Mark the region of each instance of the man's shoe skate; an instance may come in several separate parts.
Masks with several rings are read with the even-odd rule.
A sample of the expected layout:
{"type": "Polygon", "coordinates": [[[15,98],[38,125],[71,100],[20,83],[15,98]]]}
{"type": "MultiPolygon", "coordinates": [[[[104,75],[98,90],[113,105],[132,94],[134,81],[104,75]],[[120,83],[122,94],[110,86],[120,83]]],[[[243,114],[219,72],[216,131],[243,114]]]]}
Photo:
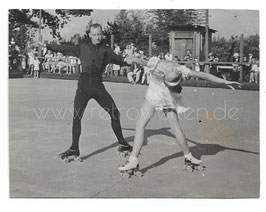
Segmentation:
{"type": "Polygon", "coordinates": [[[118,155],[123,156],[121,157],[126,157],[131,153],[132,149],[133,149],[131,145],[127,144],[119,144],[118,151],[118,155]]]}
{"type": "Polygon", "coordinates": [[[119,172],[120,170],[120,175],[123,177],[128,178],[132,176],[133,175],[140,177],[144,175],[141,173],[143,172],[139,171],[139,167],[138,158],[134,157],[135,156],[130,156],[128,161],[123,164],[122,166],[118,167],[119,172]]]}
{"type": "Polygon", "coordinates": [[[185,156],[185,164],[183,169],[189,172],[193,172],[195,170],[199,171],[203,171],[205,167],[206,166],[199,165],[203,162],[202,161],[197,159],[193,156],[192,155],[190,152],[189,154],[185,156]]]}
{"type": "Polygon", "coordinates": [[[79,149],[74,150],[68,149],[68,150],[60,154],[59,155],[60,159],[64,160],[67,163],[71,162],[73,160],[77,162],[81,162],[83,160],[80,157],[80,153],[79,149]]]}

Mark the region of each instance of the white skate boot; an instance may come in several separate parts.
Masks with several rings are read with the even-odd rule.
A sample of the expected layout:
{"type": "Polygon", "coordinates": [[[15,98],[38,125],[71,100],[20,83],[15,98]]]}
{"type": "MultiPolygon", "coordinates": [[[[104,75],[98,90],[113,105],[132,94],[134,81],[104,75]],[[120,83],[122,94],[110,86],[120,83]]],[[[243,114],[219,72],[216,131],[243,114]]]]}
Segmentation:
{"type": "Polygon", "coordinates": [[[123,177],[129,178],[130,177],[133,175],[140,177],[142,176],[142,172],[139,171],[139,165],[138,158],[133,156],[130,156],[127,162],[125,162],[122,166],[118,167],[119,172],[120,170],[120,175],[123,177]]]}
{"type": "Polygon", "coordinates": [[[191,153],[184,155],[185,159],[185,164],[183,169],[189,172],[193,172],[195,170],[199,171],[203,171],[205,167],[205,166],[200,165],[202,162],[202,160],[199,160],[194,157],[191,153]]]}

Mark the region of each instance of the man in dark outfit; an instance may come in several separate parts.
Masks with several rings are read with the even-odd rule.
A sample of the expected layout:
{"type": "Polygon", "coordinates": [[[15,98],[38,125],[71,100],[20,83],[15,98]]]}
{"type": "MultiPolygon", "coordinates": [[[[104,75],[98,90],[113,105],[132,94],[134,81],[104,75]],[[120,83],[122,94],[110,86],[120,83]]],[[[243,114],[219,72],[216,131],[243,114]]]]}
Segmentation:
{"type": "Polygon", "coordinates": [[[102,43],[102,27],[98,24],[93,24],[90,28],[90,34],[91,42],[85,44],[73,45],[51,45],[47,44],[46,46],[48,50],[57,51],[69,56],[74,56],[80,58],[82,68],[82,72],[78,81],[78,86],[75,97],[74,104],[74,109],[72,133],[72,145],[68,150],[60,154],[61,159],[64,159],[70,156],[78,157],[80,155],[79,148],[79,139],[81,132],[81,120],[86,107],[89,100],[92,98],[96,100],[98,104],[108,112],[111,118],[111,122],[112,128],[118,140],[119,145],[118,152],[132,151],[132,147],[126,142],[123,136],[120,123],[119,112],[112,97],[106,90],[102,82],[102,75],[107,64],[112,63],[112,64],[125,65],[125,61],[123,57],[116,55],[110,47],[102,43]]]}

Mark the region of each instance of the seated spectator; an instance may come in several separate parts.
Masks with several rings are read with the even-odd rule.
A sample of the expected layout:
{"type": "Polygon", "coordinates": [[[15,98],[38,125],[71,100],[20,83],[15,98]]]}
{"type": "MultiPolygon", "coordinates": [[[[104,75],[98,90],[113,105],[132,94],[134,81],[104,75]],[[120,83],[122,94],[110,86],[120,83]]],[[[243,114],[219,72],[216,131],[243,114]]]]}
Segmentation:
{"type": "Polygon", "coordinates": [[[159,57],[161,60],[165,60],[165,57],[163,52],[161,52],[159,53],[159,57]]]}
{"type": "Polygon", "coordinates": [[[171,52],[167,52],[165,56],[165,60],[172,61],[173,59],[173,55],[171,54],[169,53],[171,52]]]}
{"type": "Polygon", "coordinates": [[[34,69],[34,78],[39,78],[40,76],[40,62],[36,54],[34,57],[33,63],[34,69]]]}
{"type": "Polygon", "coordinates": [[[58,62],[57,56],[56,53],[54,53],[52,58],[51,67],[51,72],[54,73],[55,73],[56,66],[58,62]]]}
{"type": "Polygon", "coordinates": [[[144,72],[142,76],[141,84],[143,85],[145,82],[148,86],[149,85],[150,79],[150,71],[148,67],[144,66],[144,68],[143,66],[144,72]]]}
{"type": "Polygon", "coordinates": [[[130,66],[122,66],[120,70],[120,76],[127,76],[128,73],[130,73],[130,66]]]}
{"type": "Polygon", "coordinates": [[[120,65],[114,64],[112,64],[112,75],[117,76],[121,75],[120,74],[120,65]]]}
{"type": "Polygon", "coordinates": [[[134,64],[134,69],[127,74],[128,79],[131,84],[135,84],[139,82],[140,80],[140,76],[142,71],[142,67],[140,65],[134,64]]]}
{"type": "Polygon", "coordinates": [[[51,69],[52,63],[53,54],[52,54],[50,50],[49,51],[48,49],[47,54],[45,54],[45,58],[43,64],[43,69],[44,69],[49,73],[51,69]]]}
{"type": "Polygon", "coordinates": [[[75,57],[71,56],[69,58],[69,74],[75,74],[76,72],[77,59],[75,57]]]}
{"type": "Polygon", "coordinates": [[[61,74],[63,72],[65,72],[68,66],[68,63],[66,61],[66,57],[61,55],[61,54],[56,55],[60,58],[58,58],[58,63],[57,63],[54,71],[58,70],[58,73],[61,74]]]}

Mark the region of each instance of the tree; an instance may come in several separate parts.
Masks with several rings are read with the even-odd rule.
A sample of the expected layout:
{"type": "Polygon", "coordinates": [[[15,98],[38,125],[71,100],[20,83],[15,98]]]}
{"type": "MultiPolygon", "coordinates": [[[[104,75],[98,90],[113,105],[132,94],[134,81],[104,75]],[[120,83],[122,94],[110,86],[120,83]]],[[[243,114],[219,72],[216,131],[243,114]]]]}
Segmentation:
{"type": "Polygon", "coordinates": [[[258,34],[254,35],[250,35],[249,37],[245,38],[244,39],[244,54],[247,55],[249,54],[247,53],[252,53],[255,58],[259,59],[260,51],[259,47],[260,39],[258,34]]]}
{"type": "Polygon", "coordinates": [[[127,44],[132,42],[136,44],[137,48],[148,52],[148,35],[151,34],[153,39],[158,47],[159,51],[169,51],[169,38],[168,34],[171,27],[175,26],[184,25],[193,25],[202,24],[205,20],[205,10],[160,10],[121,10],[116,16],[114,22],[109,22],[107,27],[104,29],[104,33],[109,41],[112,33],[115,38],[115,42],[119,43],[123,48],[127,44]]]}
{"type": "Polygon", "coordinates": [[[114,20],[114,22],[109,22],[108,21],[107,26],[104,30],[104,34],[107,40],[110,40],[111,35],[113,34],[115,39],[114,42],[119,43],[119,45],[123,48],[125,48],[127,44],[133,43],[135,44],[137,48],[146,52],[148,52],[148,37],[145,31],[145,23],[140,11],[128,10],[121,10],[116,16],[114,20]]]}
{"type": "MultiPolygon", "coordinates": [[[[9,12],[9,35],[14,37],[15,32],[20,31],[21,36],[24,36],[24,39],[20,40],[16,40],[16,42],[24,42],[19,46],[25,45],[25,41],[29,39],[32,35],[28,32],[21,31],[21,28],[27,29],[26,31],[38,29],[39,25],[39,20],[40,10],[36,9],[31,10],[29,9],[10,9],[9,12]]],[[[41,10],[41,14],[42,18],[41,21],[41,25],[42,29],[45,27],[49,27],[52,31],[51,33],[54,38],[61,38],[60,33],[57,31],[70,21],[71,16],[77,17],[86,16],[90,16],[92,11],[93,10],[74,10],[62,9],[60,10],[41,10]]]]}
{"type": "MultiPolygon", "coordinates": [[[[230,61],[230,60],[235,52],[240,53],[240,48],[239,50],[240,44],[239,37],[237,36],[232,35],[230,39],[225,39],[224,37],[220,38],[218,38],[214,37],[212,41],[212,53],[213,53],[217,56],[223,61],[230,61]]],[[[257,34],[255,35],[251,35],[248,37],[244,38],[244,47],[243,52],[244,56],[248,57],[248,53],[253,53],[254,57],[259,58],[259,35],[257,34]]]]}

